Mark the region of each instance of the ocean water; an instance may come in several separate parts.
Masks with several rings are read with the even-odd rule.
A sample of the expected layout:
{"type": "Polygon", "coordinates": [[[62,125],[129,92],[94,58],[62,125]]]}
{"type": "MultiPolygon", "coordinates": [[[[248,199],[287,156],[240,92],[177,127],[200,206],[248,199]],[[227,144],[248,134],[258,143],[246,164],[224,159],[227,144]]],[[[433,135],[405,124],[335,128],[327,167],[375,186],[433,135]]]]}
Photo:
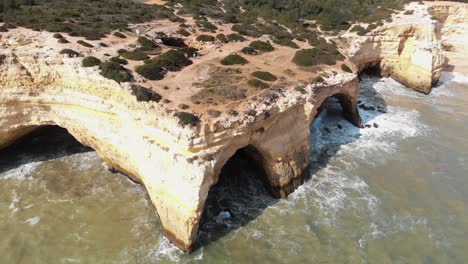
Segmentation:
{"type": "Polygon", "coordinates": [[[144,189],[121,175],[109,173],[105,165],[95,152],[73,143],[73,139],[63,137],[68,143],[42,141],[40,135],[32,137],[21,145],[0,152],[0,263],[468,263],[468,83],[466,77],[447,73],[430,95],[419,94],[388,78],[365,77],[361,83],[360,112],[368,127],[358,130],[342,118],[339,104],[331,99],[311,127],[311,178],[287,199],[277,200],[271,198],[254,171],[246,169],[231,174],[210,196],[200,235],[201,248],[191,254],[184,254],[164,238],[158,217],[144,189]]]}

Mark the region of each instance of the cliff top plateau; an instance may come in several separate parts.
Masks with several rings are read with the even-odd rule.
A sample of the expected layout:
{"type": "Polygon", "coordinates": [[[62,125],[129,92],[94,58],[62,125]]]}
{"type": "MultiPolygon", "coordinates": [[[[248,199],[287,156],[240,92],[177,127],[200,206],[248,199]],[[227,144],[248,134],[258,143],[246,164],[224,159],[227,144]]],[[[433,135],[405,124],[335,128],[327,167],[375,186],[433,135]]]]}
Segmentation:
{"type": "Polygon", "coordinates": [[[358,75],[369,69],[376,69],[383,76],[388,76],[422,93],[429,93],[440,77],[442,70],[467,71],[462,65],[468,49],[468,10],[466,2],[389,0],[383,1],[312,0],[302,1],[226,1],[204,0],[195,1],[159,0],[137,1],[122,0],[69,1],[25,0],[0,2],[0,147],[4,147],[41,126],[56,125],[66,128],[78,141],[96,150],[109,166],[144,184],[157,209],[168,238],[184,250],[191,251],[194,246],[199,222],[210,187],[217,183],[220,172],[226,162],[238,151],[242,151],[262,168],[264,177],[274,197],[285,197],[303,182],[307,173],[310,145],[310,126],[326,98],[336,97],[341,104],[344,116],[357,127],[362,125],[357,107],[359,88],[358,75]]]}

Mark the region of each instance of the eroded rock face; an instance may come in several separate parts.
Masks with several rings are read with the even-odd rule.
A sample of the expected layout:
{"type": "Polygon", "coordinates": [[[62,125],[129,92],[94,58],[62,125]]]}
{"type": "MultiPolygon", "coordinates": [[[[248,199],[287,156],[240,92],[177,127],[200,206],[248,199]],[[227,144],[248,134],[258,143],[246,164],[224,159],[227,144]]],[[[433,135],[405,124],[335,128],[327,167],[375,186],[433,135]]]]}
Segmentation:
{"type": "Polygon", "coordinates": [[[351,61],[355,63],[360,70],[364,69],[370,64],[379,62],[382,76],[389,76],[418,91],[425,93],[430,93],[432,87],[439,79],[445,59],[438,29],[439,23],[431,18],[428,5],[421,5],[417,3],[413,3],[407,6],[407,10],[413,10],[414,14],[402,16],[394,15],[393,22],[387,24],[376,29],[362,37],[348,36],[351,40],[351,46],[348,52],[351,61]]]}
{"type": "MultiPolygon", "coordinates": [[[[0,40],[0,67],[0,148],[10,144],[20,137],[43,125],[57,125],[65,128],[80,142],[95,149],[109,166],[125,173],[145,186],[157,210],[168,238],[183,250],[190,251],[196,241],[198,225],[209,190],[217,182],[222,167],[238,150],[248,146],[257,153],[255,158],[264,168],[271,192],[277,197],[285,197],[301,184],[308,171],[310,148],[310,127],[322,103],[330,96],[337,96],[346,116],[354,125],[361,126],[361,121],[357,108],[358,82],[356,73],[331,73],[325,82],[315,83],[302,82],[277,85],[256,95],[254,99],[240,105],[230,114],[218,116],[214,119],[201,116],[198,126],[182,126],[174,115],[174,111],[164,106],[164,99],[143,87],[136,87],[126,83],[120,84],[103,78],[95,68],[82,68],[80,58],[67,58],[42,43],[17,44],[21,41],[5,38],[0,40]]],[[[354,39],[348,53],[352,62],[361,67],[377,61],[381,62],[383,72],[424,92],[429,92],[432,83],[438,78],[443,60],[441,45],[437,38],[436,23],[431,20],[427,25],[416,18],[410,21],[398,21],[375,30],[368,36],[354,39]]],[[[51,39],[50,33],[37,32],[36,40],[51,39]]]]}
{"type": "Polygon", "coordinates": [[[468,38],[465,36],[468,31],[468,6],[466,3],[433,1],[435,2],[426,2],[429,7],[429,12],[433,19],[437,21],[436,30],[442,42],[444,49],[452,51],[468,52],[468,38]]]}
{"type": "Polygon", "coordinates": [[[43,48],[30,50],[26,46],[9,50],[0,66],[0,85],[2,92],[0,100],[0,146],[4,147],[38,127],[45,125],[57,125],[67,129],[78,141],[96,150],[109,166],[126,173],[135,180],[144,184],[157,209],[167,236],[182,249],[189,251],[196,238],[198,222],[210,187],[216,183],[222,167],[237,150],[249,145],[259,151],[272,193],[278,197],[284,197],[301,184],[308,165],[310,144],[310,125],[320,104],[328,97],[336,94],[340,95],[352,121],[359,125],[360,121],[356,106],[358,83],[354,74],[337,75],[329,85],[294,84],[301,85],[301,90],[290,87],[279,87],[258,96],[258,100],[235,117],[221,119],[214,123],[204,122],[195,127],[181,126],[176,118],[156,100],[141,100],[142,91],[146,92],[143,97],[149,97],[146,91],[127,84],[120,85],[101,76],[93,69],[80,67],[80,58],[67,58],[43,48]]]}

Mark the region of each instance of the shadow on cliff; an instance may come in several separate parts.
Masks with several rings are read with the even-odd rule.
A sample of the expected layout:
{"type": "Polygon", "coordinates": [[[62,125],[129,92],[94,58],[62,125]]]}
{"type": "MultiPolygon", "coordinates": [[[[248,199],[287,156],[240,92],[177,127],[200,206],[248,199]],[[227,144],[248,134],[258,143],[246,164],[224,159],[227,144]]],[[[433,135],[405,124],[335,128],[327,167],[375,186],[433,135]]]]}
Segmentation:
{"type": "Polygon", "coordinates": [[[204,246],[221,238],[233,231],[246,225],[257,218],[262,213],[264,209],[276,203],[278,200],[272,197],[268,190],[262,174],[264,174],[263,168],[256,163],[253,159],[242,150],[238,150],[234,156],[229,159],[222,169],[218,183],[211,188],[206,202],[199,229],[197,248],[204,246]]]}
{"type": "Polygon", "coordinates": [[[4,172],[28,163],[50,160],[74,154],[92,151],[92,149],[83,145],[76,140],[73,136],[69,134],[67,130],[57,126],[43,126],[19,139],[13,144],[5,148],[0,150],[0,173],[4,172]]]}
{"type": "MultiPolygon", "coordinates": [[[[225,236],[231,232],[246,225],[260,216],[266,208],[275,204],[279,201],[271,196],[261,176],[262,169],[255,165],[251,158],[238,151],[224,166],[221,173],[219,182],[210,190],[200,224],[196,249],[209,244],[225,236]]],[[[355,141],[359,139],[361,128],[355,127],[344,118],[340,103],[336,98],[331,97],[324,102],[320,112],[311,126],[311,156],[310,177],[326,166],[331,158],[336,155],[341,146],[355,141]]],[[[372,77],[362,76],[361,89],[360,94],[359,109],[363,122],[367,127],[361,129],[378,129],[378,124],[374,125],[372,119],[387,112],[386,102],[378,96],[373,86],[380,79],[377,75],[372,77]]]]}

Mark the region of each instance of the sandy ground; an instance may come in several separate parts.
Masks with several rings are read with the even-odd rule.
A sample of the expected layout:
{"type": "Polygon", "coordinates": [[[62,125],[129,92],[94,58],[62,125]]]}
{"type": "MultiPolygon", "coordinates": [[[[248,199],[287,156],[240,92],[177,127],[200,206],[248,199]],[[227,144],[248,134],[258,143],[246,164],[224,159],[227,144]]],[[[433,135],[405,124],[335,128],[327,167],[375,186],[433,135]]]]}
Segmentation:
{"type": "Polygon", "coordinates": [[[144,3],[147,4],[152,4],[163,5],[167,2],[163,0],[145,0],[144,3]]]}
{"type": "Polygon", "coordinates": [[[430,5],[434,6],[441,5],[446,6],[450,5],[451,6],[462,5],[466,4],[466,3],[450,1],[423,1],[425,5],[430,5]]]}
{"type": "Polygon", "coordinates": [[[468,58],[468,53],[460,51],[461,52],[451,52],[447,51],[446,54],[448,61],[446,66],[444,67],[444,71],[455,72],[459,72],[465,74],[463,75],[468,75],[468,62],[467,64],[468,58]]]}

